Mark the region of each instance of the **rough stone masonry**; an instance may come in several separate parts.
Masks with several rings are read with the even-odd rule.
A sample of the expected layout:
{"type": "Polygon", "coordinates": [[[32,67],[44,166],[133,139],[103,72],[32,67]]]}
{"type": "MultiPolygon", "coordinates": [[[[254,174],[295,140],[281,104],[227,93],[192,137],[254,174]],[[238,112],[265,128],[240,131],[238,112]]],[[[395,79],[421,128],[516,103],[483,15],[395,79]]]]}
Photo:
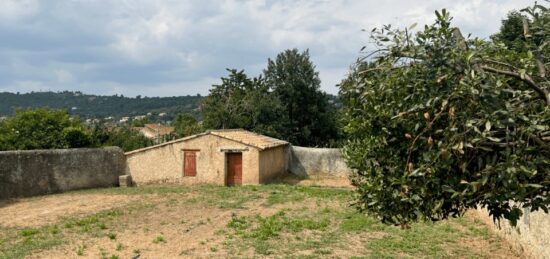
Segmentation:
{"type": "Polygon", "coordinates": [[[61,192],[78,189],[118,186],[119,176],[126,172],[126,161],[123,151],[117,147],[106,147],[108,148],[87,149],[30,150],[26,151],[0,151],[0,199],[38,195],[61,192]]]}

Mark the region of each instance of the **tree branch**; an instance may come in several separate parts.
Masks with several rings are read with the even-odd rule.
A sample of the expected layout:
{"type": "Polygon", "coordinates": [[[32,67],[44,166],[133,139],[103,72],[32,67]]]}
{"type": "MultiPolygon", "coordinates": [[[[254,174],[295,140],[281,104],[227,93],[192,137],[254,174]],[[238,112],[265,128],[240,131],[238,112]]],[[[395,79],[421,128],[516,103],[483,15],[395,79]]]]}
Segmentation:
{"type": "Polygon", "coordinates": [[[544,89],[540,87],[539,86],[530,76],[526,74],[522,77],[519,73],[511,71],[501,70],[497,69],[487,66],[481,66],[482,69],[488,72],[504,75],[510,76],[520,80],[526,83],[532,90],[536,91],[549,107],[550,105],[550,96],[547,90],[544,89]]]}

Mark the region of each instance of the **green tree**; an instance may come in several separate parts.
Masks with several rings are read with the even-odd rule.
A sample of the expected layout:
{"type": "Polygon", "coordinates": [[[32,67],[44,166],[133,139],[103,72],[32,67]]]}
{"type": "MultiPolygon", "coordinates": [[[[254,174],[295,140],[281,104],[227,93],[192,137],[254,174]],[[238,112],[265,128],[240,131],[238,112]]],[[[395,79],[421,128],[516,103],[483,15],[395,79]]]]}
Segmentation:
{"type": "Polygon", "coordinates": [[[520,50],[520,51],[524,50],[525,42],[526,40],[523,35],[523,20],[529,18],[518,11],[513,11],[508,14],[506,18],[502,20],[502,21],[499,33],[492,36],[491,35],[491,39],[497,42],[501,42],[511,49],[520,50]]]}
{"type": "Polygon", "coordinates": [[[131,122],[131,126],[134,127],[144,127],[145,124],[150,123],[149,119],[146,116],[145,118],[135,119],[134,118],[131,122]]]}
{"type": "Polygon", "coordinates": [[[263,78],[250,78],[245,74],[243,70],[228,69],[229,76],[222,78],[222,84],[213,86],[210,92],[201,105],[201,109],[204,117],[203,126],[207,129],[220,129],[241,128],[275,137],[279,137],[281,126],[279,123],[281,112],[281,106],[279,101],[274,95],[270,94],[263,78]]]}
{"type": "Polygon", "coordinates": [[[277,97],[283,105],[284,113],[281,119],[283,125],[281,134],[283,138],[297,145],[316,146],[326,145],[329,140],[337,138],[337,133],[335,121],[334,111],[329,104],[326,94],[320,91],[320,81],[318,73],[310,59],[308,50],[301,53],[296,49],[291,49],[278,54],[275,60],[269,59],[267,68],[264,72],[267,85],[277,97]]]}
{"type": "Polygon", "coordinates": [[[60,148],[68,148],[85,147],[90,145],[91,141],[90,137],[84,129],[78,118],[71,118],[66,110],[56,110],[44,108],[37,109],[17,110],[15,115],[7,119],[0,124],[0,149],[5,150],[51,149],[60,148]]]}
{"type": "Polygon", "coordinates": [[[191,135],[199,133],[203,131],[202,127],[197,120],[192,114],[188,113],[179,113],[172,122],[172,127],[173,125],[175,129],[175,133],[178,137],[182,137],[191,135]]]}
{"type": "Polygon", "coordinates": [[[122,148],[126,152],[150,146],[154,144],[153,140],[149,139],[143,135],[139,132],[128,127],[122,127],[118,128],[114,128],[108,131],[107,136],[108,134],[108,138],[101,146],[116,146],[122,148]]]}
{"type": "Polygon", "coordinates": [[[527,48],[510,48],[503,44],[474,39],[464,39],[458,29],[451,26],[450,16],[445,10],[436,13],[436,23],[412,35],[409,29],[401,30],[386,26],[372,31],[372,38],[378,50],[370,54],[372,61],[371,68],[357,63],[357,70],[341,84],[340,93],[345,105],[346,130],[349,139],[344,149],[344,154],[350,167],[357,171],[351,179],[358,192],[358,207],[380,218],[383,222],[403,225],[419,220],[438,220],[461,215],[469,208],[486,207],[495,220],[506,218],[514,225],[522,213],[521,207],[548,211],[550,183],[550,83],[547,71],[549,39],[548,10],[539,5],[524,11],[531,18],[530,29],[538,32],[537,38],[525,34],[527,48]]]}

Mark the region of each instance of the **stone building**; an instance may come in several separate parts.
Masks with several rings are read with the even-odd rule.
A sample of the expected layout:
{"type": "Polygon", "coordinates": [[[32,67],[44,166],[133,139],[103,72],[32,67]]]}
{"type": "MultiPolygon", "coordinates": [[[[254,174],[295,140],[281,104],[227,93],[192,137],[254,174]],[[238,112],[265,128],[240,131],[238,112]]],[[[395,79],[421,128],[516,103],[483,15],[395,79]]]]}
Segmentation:
{"type": "Polygon", "coordinates": [[[258,184],[267,182],[287,171],[287,157],[290,146],[288,142],[261,135],[240,129],[234,130],[214,130],[126,153],[128,174],[130,174],[134,183],[138,185],[150,183],[170,183],[193,184],[206,183],[210,184],[227,185],[258,184]]]}

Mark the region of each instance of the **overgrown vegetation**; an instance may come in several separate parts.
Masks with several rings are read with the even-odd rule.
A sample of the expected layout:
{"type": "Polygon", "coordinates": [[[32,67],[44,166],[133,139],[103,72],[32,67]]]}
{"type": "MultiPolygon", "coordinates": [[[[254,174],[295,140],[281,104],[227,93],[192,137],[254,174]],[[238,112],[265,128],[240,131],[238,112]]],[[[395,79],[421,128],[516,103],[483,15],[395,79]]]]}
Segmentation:
{"type": "Polygon", "coordinates": [[[550,184],[550,81],[548,70],[550,59],[550,11],[540,4],[522,10],[522,14],[512,13],[503,23],[502,31],[490,41],[474,38],[464,38],[459,29],[452,26],[450,14],[444,10],[436,13],[436,22],[412,34],[412,28],[395,29],[388,25],[372,31],[372,38],[378,49],[360,61],[348,79],[342,82],[340,92],[345,105],[346,132],[350,138],[344,150],[348,164],[358,172],[353,179],[359,195],[358,208],[370,212],[384,222],[408,227],[408,223],[422,220],[435,221],[461,215],[468,209],[480,206],[486,207],[496,220],[506,218],[514,225],[522,213],[521,207],[548,211],[550,184]]]}

